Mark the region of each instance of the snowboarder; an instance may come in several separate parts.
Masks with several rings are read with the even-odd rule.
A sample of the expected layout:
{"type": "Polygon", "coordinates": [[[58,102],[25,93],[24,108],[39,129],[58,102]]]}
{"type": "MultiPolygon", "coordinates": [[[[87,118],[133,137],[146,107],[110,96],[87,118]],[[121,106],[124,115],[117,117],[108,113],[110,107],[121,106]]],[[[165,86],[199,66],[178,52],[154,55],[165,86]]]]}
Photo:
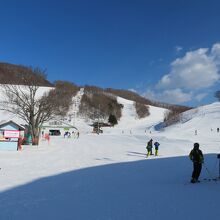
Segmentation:
{"type": "Polygon", "coordinates": [[[202,152],[199,148],[199,143],[194,143],[194,147],[191,151],[189,155],[189,156],[193,163],[193,169],[191,183],[194,183],[199,182],[199,178],[202,168],[202,164],[204,161],[203,153],[202,152]]]}
{"type": "Polygon", "coordinates": [[[147,157],[150,155],[154,155],[152,153],[153,141],[151,138],[149,142],[148,140],[147,147],[146,148],[148,152],[147,153],[147,157]]]}
{"type": "Polygon", "coordinates": [[[155,156],[158,156],[159,144],[160,146],[159,142],[155,142],[154,144],[155,148],[155,156]]]}

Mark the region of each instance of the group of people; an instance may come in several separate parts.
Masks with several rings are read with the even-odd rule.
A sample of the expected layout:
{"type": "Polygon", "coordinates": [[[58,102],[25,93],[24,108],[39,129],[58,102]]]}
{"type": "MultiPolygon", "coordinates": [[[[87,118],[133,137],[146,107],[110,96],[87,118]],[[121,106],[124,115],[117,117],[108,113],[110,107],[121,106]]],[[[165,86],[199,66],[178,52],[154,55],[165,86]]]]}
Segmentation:
{"type": "MultiPolygon", "coordinates": [[[[220,129],[218,127],[216,130],[218,134],[220,130],[220,129]]],[[[199,134],[198,133],[196,129],[195,131],[195,135],[199,134]]],[[[213,128],[210,129],[212,133],[213,129],[213,128]]]]}
{"type": "MultiPolygon", "coordinates": [[[[193,148],[190,152],[189,157],[190,159],[193,163],[193,170],[192,174],[191,183],[195,183],[200,182],[199,179],[200,174],[202,169],[202,165],[204,162],[204,157],[202,152],[199,148],[199,143],[194,143],[194,147],[193,148]]],[[[153,140],[154,139],[150,139],[148,142],[146,147],[147,151],[147,157],[151,155],[153,155],[153,146],[154,144],[155,149],[155,156],[158,156],[158,152],[160,143],[156,141],[156,143],[155,141],[153,145],[153,140]]]]}
{"type": "MultiPolygon", "coordinates": [[[[64,139],[65,137],[70,138],[71,137],[71,133],[68,131],[67,130],[64,134],[64,139]]],[[[74,132],[73,130],[72,135],[72,136],[76,137],[78,140],[79,136],[79,131],[74,132]]]]}
{"type": "MultiPolygon", "coordinates": [[[[148,142],[146,147],[147,151],[147,156],[146,154],[147,157],[151,155],[153,155],[153,139],[150,139],[148,142]]],[[[158,156],[159,144],[160,146],[159,142],[155,141],[157,142],[154,142],[155,152],[155,156],[158,156]]]]}

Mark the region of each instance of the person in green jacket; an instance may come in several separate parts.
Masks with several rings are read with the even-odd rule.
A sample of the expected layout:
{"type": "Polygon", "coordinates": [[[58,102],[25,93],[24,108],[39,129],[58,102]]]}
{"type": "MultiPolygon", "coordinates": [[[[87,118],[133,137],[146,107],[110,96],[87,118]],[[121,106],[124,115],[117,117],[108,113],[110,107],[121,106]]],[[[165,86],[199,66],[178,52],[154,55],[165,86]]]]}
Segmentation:
{"type": "Polygon", "coordinates": [[[149,155],[153,155],[152,151],[153,145],[153,141],[151,138],[150,141],[149,140],[146,147],[147,151],[147,158],[149,155]]]}

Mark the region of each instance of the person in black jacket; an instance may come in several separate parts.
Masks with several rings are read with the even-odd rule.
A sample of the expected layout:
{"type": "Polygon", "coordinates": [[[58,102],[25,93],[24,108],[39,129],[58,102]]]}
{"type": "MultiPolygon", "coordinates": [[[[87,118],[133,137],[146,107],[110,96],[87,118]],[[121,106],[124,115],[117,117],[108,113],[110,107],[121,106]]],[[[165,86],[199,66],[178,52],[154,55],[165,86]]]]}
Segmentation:
{"type": "Polygon", "coordinates": [[[153,145],[153,141],[151,138],[150,141],[148,141],[146,148],[148,152],[147,153],[147,158],[149,155],[153,155],[152,151],[153,145]]]}
{"type": "Polygon", "coordinates": [[[202,164],[204,161],[203,153],[202,152],[199,148],[199,143],[194,143],[194,147],[191,151],[189,155],[189,156],[193,163],[193,169],[191,183],[194,183],[199,182],[199,178],[202,168],[202,164]]]}

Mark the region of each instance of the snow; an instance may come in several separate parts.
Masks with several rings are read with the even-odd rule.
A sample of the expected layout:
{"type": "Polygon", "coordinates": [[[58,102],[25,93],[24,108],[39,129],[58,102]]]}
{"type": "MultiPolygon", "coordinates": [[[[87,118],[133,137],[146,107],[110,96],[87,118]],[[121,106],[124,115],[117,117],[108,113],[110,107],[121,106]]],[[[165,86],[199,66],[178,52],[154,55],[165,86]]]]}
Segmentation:
{"type": "Polygon", "coordinates": [[[24,146],[23,151],[15,152],[0,151],[1,168],[0,173],[0,219],[5,220],[40,220],[72,219],[81,220],[137,220],[148,219],[152,220],[171,219],[186,220],[197,219],[202,220],[209,219],[216,220],[220,218],[219,199],[219,192],[220,182],[202,182],[198,184],[189,184],[192,168],[192,164],[188,158],[189,152],[192,148],[194,142],[198,141],[205,156],[205,163],[201,175],[201,179],[218,175],[218,161],[215,153],[220,153],[219,142],[220,133],[215,132],[218,126],[220,114],[220,104],[216,103],[201,107],[197,111],[193,110],[186,113],[184,121],[161,131],[154,131],[153,126],[161,122],[166,109],[150,106],[150,116],[142,120],[137,119],[133,102],[118,97],[119,102],[124,105],[121,119],[118,125],[113,128],[103,128],[104,133],[99,135],[91,133],[92,128],[87,125],[85,121],[79,119],[75,121],[76,125],[80,130],[80,139],[57,137],[51,137],[51,142],[41,141],[39,146],[24,146]],[[150,138],[161,143],[158,157],[153,156],[146,159],[146,143],[150,138]],[[199,135],[194,135],[197,128],[199,135]]]}

